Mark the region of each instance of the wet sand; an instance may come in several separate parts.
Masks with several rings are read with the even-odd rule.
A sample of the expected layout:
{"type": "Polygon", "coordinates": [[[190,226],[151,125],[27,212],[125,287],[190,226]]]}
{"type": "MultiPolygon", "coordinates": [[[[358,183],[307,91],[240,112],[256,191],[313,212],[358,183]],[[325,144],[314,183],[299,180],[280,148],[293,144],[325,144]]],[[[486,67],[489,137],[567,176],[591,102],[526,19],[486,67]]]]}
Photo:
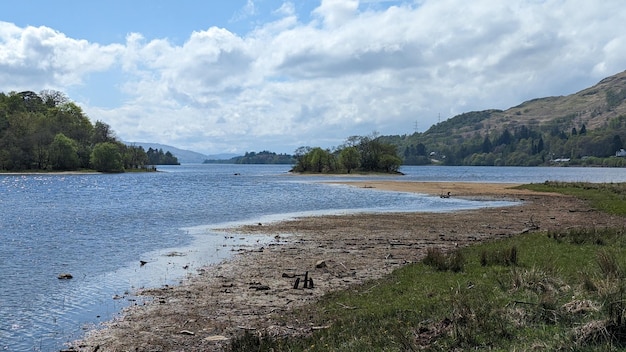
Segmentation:
{"type": "Polygon", "coordinates": [[[291,315],[293,308],[315,303],[324,294],[379,278],[404,265],[421,260],[427,249],[434,246],[447,250],[481,241],[512,236],[531,231],[541,231],[584,226],[624,226],[623,218],[610,216],[592,209],[584,202],[570,197],[515,189],[512,184],[450,183],[434,182],[369,181],[341,183],[373,189],[429,194],[434,196],[447,195],[472,199],[492,199],[517,201],[520,205],[445,213],[380,213],[309,217],[268,224],[257,224],[222,230],[225,236],[244,236],[250,233],[275,235],[273,243],[257,247],[241,248],[231,260],[200,270],[197,275],[178,286],[147,290],[141,293],[154,297],[152,303],[128,309],[120,319],[108,323],[105,329],[90,332],[86,339],[75,344],[75,350],[86,351],[221,351],[227,347],[230,339],[247,331],[279,336],[295,336],[309,333],[315,329],[311,317],[291,315]],[[313,288],[303,288],[305,272],[313,281],[313,288]],[[294,289],[298,277],[301,283],[294,289]]]}

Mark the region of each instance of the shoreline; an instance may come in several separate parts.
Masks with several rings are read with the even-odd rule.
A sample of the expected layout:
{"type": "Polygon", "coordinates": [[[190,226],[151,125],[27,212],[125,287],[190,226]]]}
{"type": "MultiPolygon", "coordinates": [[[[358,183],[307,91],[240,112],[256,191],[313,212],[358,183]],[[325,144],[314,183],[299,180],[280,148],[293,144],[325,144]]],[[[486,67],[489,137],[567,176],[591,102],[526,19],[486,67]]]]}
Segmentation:
{"type": "Polygon", "coordinates": [[[50,175],[98,175],[104,173],[97,171],[93,171],[53,171],[31,172],[0,172],[0,176],[6,175],[7,176],[27,176],[50,175]]]}
{"type": "Polygon", "coordinates": [[[246,331],[264,332],[274,336],[294,336],[311,333],[312,327],[304,316],[294,319],[290,314],[293,308],[312,304],[324,294],[382,277],[399,267],[421,260],[427,249],[436,246],[445,250],[499,237],[507,237],[530,231],[589,225],[591,215],[598,226],[620,223],[624,220],[591,210],[584,202],[570,197],[513,189],[514,184],[411,182],[385,181],[331,182],[372,189],[440,195],[443,187],[454,197],[480,199],[484,197],[523,201],[519,206],[457,211],[449,213],[373,213],[306,217],[260,225],[246,225],[222,230],[227,236],[244,236],[248,234],[263,234],[276,236],[272,242],[256,248],[241,250],[229,260],[204,268],[181,285],[146,290],[140,294],[153,297],[152,303],[125,310],[120,318],[107,323],[104,329],[92,331],[82,340],[74,343],[74,351],[157,350],[218,351],[224,349],[230,339],[246,331]],[[314,289],[294,288],[294,277],[307,273],[315,282],[314,289]]]}

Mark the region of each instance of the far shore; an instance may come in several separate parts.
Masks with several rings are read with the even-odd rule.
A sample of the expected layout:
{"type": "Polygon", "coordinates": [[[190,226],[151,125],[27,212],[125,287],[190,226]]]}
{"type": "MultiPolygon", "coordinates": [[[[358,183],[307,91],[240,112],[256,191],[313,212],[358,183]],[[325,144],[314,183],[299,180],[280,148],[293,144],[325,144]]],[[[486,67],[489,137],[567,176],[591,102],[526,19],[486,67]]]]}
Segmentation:
{"type": "Polygon", "coordinates": [[[98,174],[102,174],[102,172],[95,171],[51,171],[29,172],[0,172],[0,176],[4,175],[15,176],[26,175],[24,176],[37,175],[85,175],[98,174]]]}
{"type": "Polygon", "coordinates": [[[623,219],[593,210],[584,201],[571,197],[514,188],[518,184],[450,182],[414,182],[394,181],[332,182],[377,190],[423,193],[435,196],[450,193],[450,197],[502,199],[518,201],[520,205],[442,213],[416,212],[394,213],[365,213],[297,218],[276,223],[248,225],[221,230],[225,236],[243,236],[254,233],[275,236],[272,243],[240,250],[231,260],[205,268],[179,286],[150,289],[140,293],[154,297],[150,304],[128,309],[120,319],[107,323],[104,329],[93,331],[83,340],[74,343],[74,351],[164,350],[207,351],[224,351],[231,340],[247,331],[279,337],[310,334],[315,328],[307,316],[292,316],[293,309],[314,303],[325,294],[380,278],[405,265],[421,260],[429,248],[437,247],[445,251],[479,242],[535,231],[545,231],[583,226],[623,226],[623,219]],[[316,282],[314,288],[294,288],[294,277],[306,274],[316,282]]]}

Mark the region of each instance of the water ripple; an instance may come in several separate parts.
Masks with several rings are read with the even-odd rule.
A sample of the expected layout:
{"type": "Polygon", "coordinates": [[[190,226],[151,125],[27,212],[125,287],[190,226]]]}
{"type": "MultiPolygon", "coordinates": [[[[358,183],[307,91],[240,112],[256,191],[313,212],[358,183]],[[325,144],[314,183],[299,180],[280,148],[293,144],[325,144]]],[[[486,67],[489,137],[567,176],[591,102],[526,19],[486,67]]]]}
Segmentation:
{"type": "MultiPolygon", "coordinates": [[[[136,302],[131,300],[135,289],[176,283],[199,267],[230,256],[228,248],[241,244],[242,240],[217,235],[210,230],[219,224],[271,218],[278,219],[295,214],[314,214],[370,210],[382,211],[415,210],[444,211],[482,206],[487,204],[460,200],[442,201],[438,198],[321,184],[319,178],[299,178],[283,177],[290,166],[218,165],[190,165],[177,167],[163,167],[166,172],[144,174],[84,175],[0,175],[0,271],[4,274],[0,290],[0,350],[48,351],[61,349],[64,343],[80,336],[84,329],[111,318],[123,308],[136,302]],[[70,280],[58,280],[57,275],[67,272],[75,277],[70,280]],[[149,262],[144,267],[139,265],[140,259],[149,262]],[[168,256],[173,251],[182,255],[168,256]]],[[[509,169],[499,170],[501,175],[493,174],[494,168],[469,169],[465,168],[406,168],[407,180],[431,179],[484,181],[490,179],[518,181],[524,177],[538,179],[544,176],[536,171],[509,169]]],[[[597,170],[595,180],[613,177],[597,170]]],[[[561,176],[576,177],[572,172],[561,176]]],[[[589,170],[585,170],[585,177],[590,177],[589,170]]]]}

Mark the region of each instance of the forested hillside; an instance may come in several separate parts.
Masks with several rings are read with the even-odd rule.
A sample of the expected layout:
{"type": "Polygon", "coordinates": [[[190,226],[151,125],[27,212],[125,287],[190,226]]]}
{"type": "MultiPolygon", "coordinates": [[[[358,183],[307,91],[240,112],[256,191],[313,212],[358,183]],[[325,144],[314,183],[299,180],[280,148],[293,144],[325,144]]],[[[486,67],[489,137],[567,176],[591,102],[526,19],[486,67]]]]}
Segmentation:
{"type": "Polygon", "coordinates": [[[615,157],[626,141],[626,71],[603,80],[594,86],[569,96],[551,97],[532,100],[506,110],[489,110],[464,113],[432,126],[426,132],[409,135],[380,137],[381,141],[396,145],[404,164],[417,165],[436,163],[448,165],[511,165],[524,166],[558,164],[583,165],[626,166],[626,157],[615,157]]]}
{"type": "Polygon", "coordinates": [[[29,91],[20,92],[0,93],[0,171],[68,171],[90,169],[106,172],[120,172],[131,169],[148,169],[146,165],[152,165],[147,154],[143,148],[134,146],[127,146],[117,140],[109,125],[100,121],[93,124],[79,106],[69,100],[63,93],[56,91],[43,91],[39,94],[29,91]]]}

